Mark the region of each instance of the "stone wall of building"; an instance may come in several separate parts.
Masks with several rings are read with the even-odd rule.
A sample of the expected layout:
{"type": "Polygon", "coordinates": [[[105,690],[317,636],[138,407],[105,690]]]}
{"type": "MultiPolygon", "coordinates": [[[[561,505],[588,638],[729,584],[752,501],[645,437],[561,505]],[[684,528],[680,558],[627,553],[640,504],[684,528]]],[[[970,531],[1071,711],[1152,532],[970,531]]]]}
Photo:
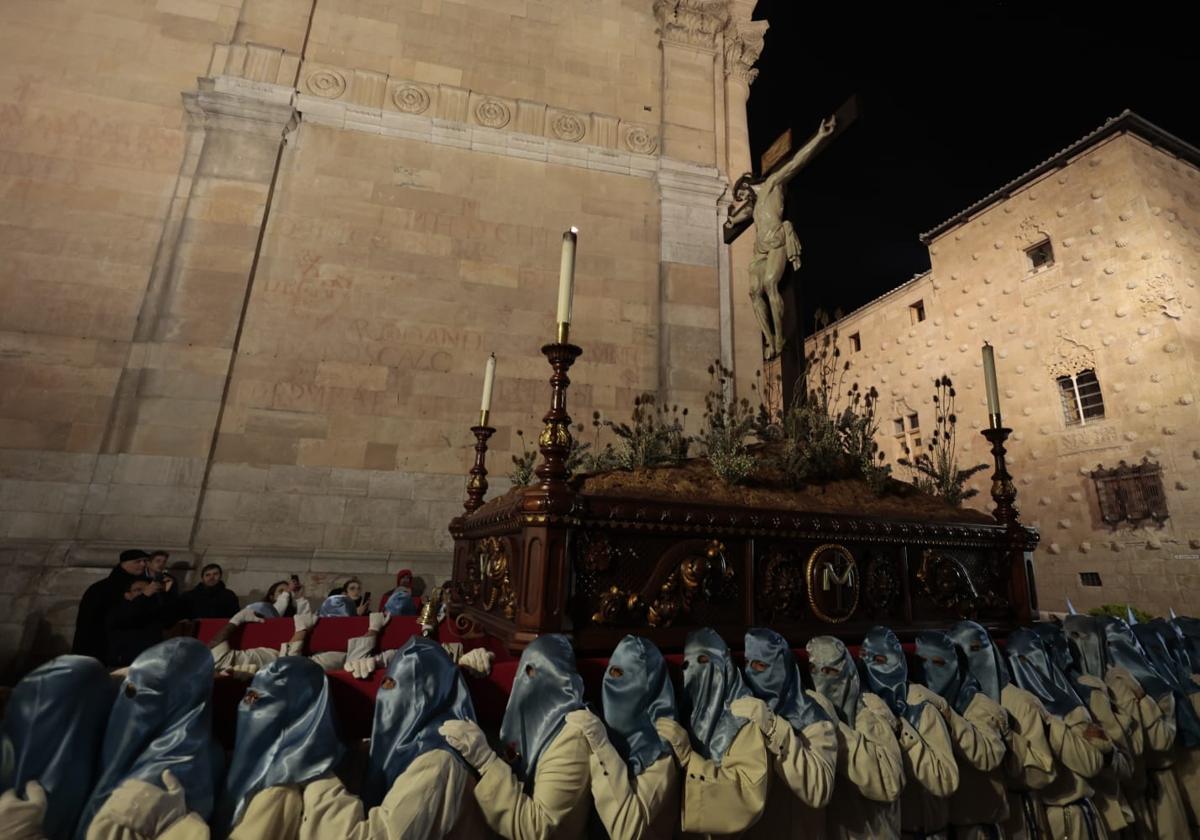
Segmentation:
{"type": "Polygon", "coordinates": [[[732,354],[734,275],[718,226],[729,172],[746,147],[744,102],[766,22],[751,23],[748,0],[396,0],[132,0],[110,3],[8,3],[0,39],[1,191],[0,456],[1,669],[64,648],[78,596],[129,545],[170,548],[184,578],[204,561],[222,562],[236,591],[251,596],[294,570],[319,595],[339,575],[359,574],[377,594],[405,566],[434,583],[449,571],[448,521],[460,509],[484,361],[491,350],[499,360],[490,457],[494,492],[505,490],[510,457],[532,439],[548,403],[548,367],[538,348],[552,337],[561,231],[580,227],[573,338],[585,351],[571,378],[570,408],[577,419],[628,414],[634,394],[649,389],[666,402],[700,406],[711,359],[732,354]]]}
{"type": "MultiPolygon", "coordinates": [[[[1200,588],[1200,509],[1194,492],[1200,481],[1200,419],[1195,402],[1199,350],[1196,319],[1200,210],[1200,176],[1195,167],[1125,132],[1083,150],[1063,166],[1019,187],[930,242],[932,269],[835,323],[842,351],[851,362],[849,380],[880,389],[881,445],[893,464],[919,438],[924,446],[934,430],[933,380],[947,373],[955,385],[960,466],[990,461],[989,448],[979,433],[988,424],[980,350],[985,339],[995,346],[1004,422],[1014,430],[1009,442],[1009,470],[1015,476],[1022,521],[1038,528],[1043,537],[1035,559],[1041,608],[1062,611],[1067,596],[1080,608],[1127,601],[1155,613],[1183,607],[1188,593],[1200,588]],[[1170,517],[1160,526],[1150,522],[1112,526],[1102,522],[1092,470],[1145,459],[1161,464],[1170,517]],[[1094,369],[1104,401],[1104,418],[1068,425],[1056,378],[1094,369]],[[1026,250],[1049,239],[1054,264],[1033,270],[1026,250]],[[1101,586],[1084,585],[1080,573],[1098,572],[1101,586]]],[[[971,482],[981,493],[968,503],[988,510],[991,468],[971,482]]]]}

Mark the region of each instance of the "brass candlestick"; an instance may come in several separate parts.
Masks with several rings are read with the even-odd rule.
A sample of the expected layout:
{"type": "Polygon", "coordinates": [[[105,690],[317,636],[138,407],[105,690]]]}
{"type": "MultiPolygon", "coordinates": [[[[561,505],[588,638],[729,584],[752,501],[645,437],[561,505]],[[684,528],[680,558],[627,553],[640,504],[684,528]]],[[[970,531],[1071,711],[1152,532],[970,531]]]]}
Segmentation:
{"type": "Polygon", "coordinates": [[[542,459],[535,472],[540,481],[537,487],[540,500],[539,509],[546,510],[559,507],[559,500],[568,497],[566,461],[572,445],[572,436],[570,430],[571,419],[566,407],[566,393],[570,383],[568,371],[582,351],[580,347],[563,341],[545,345],[541,349],[554,371],[550,379],[552,391],[551,407],[543,419],[544,425],[537,439],[542,459]]]}
{"type": "Polygon", "coordinates": [[[488,425],[488,412],[481,410],[480,424],[471,428],[477,442],[475,446],[475,462],[469,473],[467,484],[467,497],[464,503],[464,509],[468,514],[473,512],[483,505],[488,487],[487,474],[485,464],[488,440],[496,430],[488,425]]]}
{"type": "Polygon", "coordinates": [[[995,470],[992,477],[991,495],[996,504],[993,514],[997,521],[1009,529],[1019,528],[1019,511],[1014,505],[1017,492],[1006,464],[1006,450],[1004,444],[1013,430],[1002,426],[997,415],[997,427],[985,429],[981,433],[989,441],[995,464],[995,470]]]}

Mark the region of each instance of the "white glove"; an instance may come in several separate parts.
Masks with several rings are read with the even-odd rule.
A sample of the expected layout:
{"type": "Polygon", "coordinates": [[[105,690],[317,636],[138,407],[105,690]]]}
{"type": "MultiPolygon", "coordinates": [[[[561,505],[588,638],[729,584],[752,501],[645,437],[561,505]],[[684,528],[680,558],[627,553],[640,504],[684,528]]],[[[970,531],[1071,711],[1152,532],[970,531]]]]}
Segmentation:
{"type": "Polygon", "coordinates": [[[384,627],[391,619],[391,614],[384,612],[370,612],[368,618],[368,631],[374,633],[378,633],[382,631],[384,627]]]}
{"type": "Polygon", "coordinates": [[[317,615],[310,612],[305,613],[298,613],[293,616],[294,630],[295,633],[306,633],[312,630],[318,619],[317,615]]]}
{"type": "Polygon", "coordinates": [[[607,730],[604,723],[593,713],[586,709],[579,709],[567,714],[565,719],[567,724],[573,725],[582,731],[588,742],[590,749],[595,752],[603,748],[609,741],[607,730]]]}
{"type": "Polygon", "coordinates": [[[356,679],[365,680],[370,678],[380,665],[380,657],[374,656],[370,656],[364,658],[349,660],[345,663],[344,669],[352,674],[356,679]]]}
{"type": "Polygon", "coordinates": [[[478,725],[474,722],[454,719],[446,721],[438,730],[449,745],[460,753],[466,761],[482,775],[498,757],[488,744],[486,737],[478,725]]]}
{"type": "Polygon", "coordinates": [[[29,781],[25,787],[25,799],[20,798],[15,789],[6,790],[0,797],[0,835],[9,840],[40,840],[44,837],[42,825],[47,805],[47,799],[44,789],[37,781],[29,781]]]}
{"type": "MultiPolygon", "coordinates": [[[[96,822],[92,825],[108,823],[127,830],[129,835],[140,837],[158,837],[175,823],[187,816],[188,811],[182,785],[170,771],[163,771],[162,778],[163,786],[136,779],[127,779],[111,794],[96,816],[96,822]]],[[[120,836],[128,836],[124,831],[120,836]]]]}
{"type": "Polygon", "coordinates": [[[733,715],[753,722],[766,737],[773,735],[777,724],[777,718],[768,708],[765,702],[755,697],[742,697],[730,703],[730,711],[733,715]]]}
{"type": "Polygon", "coordinates": [[[247,606],[238,611],[234,616],[229,619],[229,623],[236,626],[248,623],[261,623],[264,621],[263,617],[256,612],[253,606],[247,606]]]}
{"type": "Polygon", "coordinates": [[[495,655],[492,651],[482,648],[475,648],[463,654],[458,660],[457,664],[473,677],[485,677],[491,673],[492,665],[495,655]]]}
{"type": "Polygon", "coordinates": [[[687,731],[681,724],[671,718],[661,717],[655,721],[655,727],[659,735],[670,744],[678,762],[685,769],[692,755],[692,749],[687,731]]]}

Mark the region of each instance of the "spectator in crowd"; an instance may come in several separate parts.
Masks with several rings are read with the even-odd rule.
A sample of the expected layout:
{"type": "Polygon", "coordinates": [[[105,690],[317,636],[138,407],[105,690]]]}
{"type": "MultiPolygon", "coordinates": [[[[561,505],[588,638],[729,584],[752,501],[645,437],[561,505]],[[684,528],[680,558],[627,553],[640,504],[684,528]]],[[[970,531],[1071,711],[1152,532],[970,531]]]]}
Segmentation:
{"type": "Polygon", "coordinates": [[[293,574],[289,580],[278,581],[269,587],[261,600],[250,604],[255,613],[264,618],[290,617],[300,613],[311,612],[311,605],[302,595],[303,591],[298,576],[293,574]]]}
{"type": "Polygon", "coordinates": [[[122,600],[111,607],[105,617],[106,653],[102,660],[109,669],[128,666],[143,651],[162,641],[165,630],[175,623],[175,604],[163,600],[163,584],[143,579],[132,580],[122,600]]]}
{"type": "Polygon", "coordinates": [[[334,598],[338,596],[343,596],[349,608],[348,615],[366,615],[370,610],[370,593],[364,593],[361,581],[356,578],[351,578],[344,584],[330,591],[329,598],[334,598]]]}
{"type": "Polygon", "coordinates": [[[379,602],[379,610],[395,615],[416,615],[419,611],[413,595],[414,578],[410,569],[402,569],[397,572],[395,588],[384,593],[379,602]]]}
{"type": "Polygon", "coordinates": [[[119,561],[107,577],[90,585],[80,601],[71,653],[90,656],[104,661],[108,652],[106,629],[106,618],[108,613],[123,601],[134,580],[144,579],[148,554],[143,550],[131,549],[121,553],[119,561]]]}
{"type": "Polygon", "coordinates": [[[191,618],[199,619],[208,618],[231,618],[239,609],[238,597],[224,585],[222,567],[214,563],[210,563],[202,568],[200,582],[191,590],[181,595],[185,613],[191,618]]]}

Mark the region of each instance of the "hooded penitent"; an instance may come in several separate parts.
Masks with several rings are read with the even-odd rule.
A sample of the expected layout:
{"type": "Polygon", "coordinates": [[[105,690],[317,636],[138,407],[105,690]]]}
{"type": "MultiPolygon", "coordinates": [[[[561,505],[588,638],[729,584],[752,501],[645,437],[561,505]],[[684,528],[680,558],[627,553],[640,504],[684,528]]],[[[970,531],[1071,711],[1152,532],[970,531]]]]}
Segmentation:
{"type": "MultiPolygon", "coordinates": [[[[1196,713],[1188,697],[1190,691],[1179,678],[1176,668],[1177,664],[1167,647],[1162,635],[1162,630],[1153,622],[1132,626],[1132,632],[1140,644],[1149,664],[1168,686],[1175,697],[1175,713],[1179,740],[1188,749],[1200,746],[1200,717],[1196,713]]],[[[1188,686],[1194,685],[1187,679],[1188,686]]]]}
{"type": "Polygon", "coordinates": [[[603,713],[613,745],[626,761],[634,774],[639,774],[661,757],[670,754],[670,748],[657,733],[654,722],[661,718],[677,719],[677,711],[674,690],[661,652],[650,640],[630,635],[622,639],[612,654],[602,685],[603,713]]]}
{"type": "Polygon", "coordinates": [[[719,764],[738,733],[747,721],[732,714],[729,710],[729,703],[750,694],[724,640],[712,629],[703,628],[688,635],[684,649],[684,688],[687,696],[689,728],[692,742],[697,752],[719,764]]]}
{"type": "Polygon", "coordinates": [[[854,727],[862,688],[857,668],[848,650],[840,640],[829,636],[821,636],[810,639],[806,646],[812,678],[815,690],[831,701],[841,721],[854,727]]]}
{"type": "Polygon", "coordinates": [[[475,721],[476,717],[468,689],[461,672],[438,643],[418,636],[409,638],[390,663],[386,677],[377,694],[364,799],[370,806],[382,801],[396,780],[417,757],[431,750],[445,750],[453,759],[462,760],[437,731],[448,719],[475,721]]]}
{"type": "Polygon", "coordinates": [[[353,600],[345,594],[335,594],[326,598],[319,607],[318,617],[344,617],[357,615],[357,611],[353,600]]]}
{"type": "Polygon", "coordinates": [[[1173,618],[1171,623],[1179,630],[1189,662],[1190,667],[1193,673],[1200,673],[1200,619],[1183,616],[1173,618]]]}
{"type": "Polygon", "coordinates": [[[1011,682],[1009,671],[1002,655],[985,628],[974,621],[964,620],[953,626],[948,635],[966,658],[968,670],[978,683],[981,691],[994,701],[1000,703],[1003,689],[1011,682]]]}
{"type": "Polygon", "coordinates": [[[1063,623],[1063,630],[1073,652],[1075,665],[1081,674],[1103,679],[1108,669],[1109,659],[1103,624],[1098,617],[1076,614],[1065,616],[1063,623]]]}
{"type": "Polygon", "coordinates": [[[537,637],[522,653],[500,731],[501,740],[513,754],[513,769],[528,789],[532,785],[539,757],[561,730],[567,714],[583,707],[583,681],[576,669],[574,653],[567,637],[560,634],[548,634],[537,637]]]}
{"type": "Polygon", "coordinates": [[[860,648],[860,656],[865,666],[868,685],[871,691],[882,699],[897,717],[904,717],[915,726],[920,716],[922,704],[910,708],[907,702],[908,676],[907,662],[899,640],[891,629],[877,625],[869,631],[860,648]]]}
{"type": "Polygon", "coordinates": [[[213,819],[214,835],[224,837],[238,823],[251,799],[260,791],[278,785],[300,785],[317,778],[337,765],[344,751],[336,732],[325,674],[322,668],[305,657],[288,656],[276,660],[257,672],[238,707],[236,741],[224,788],[213,819]]]}
{"type": "Polygon", "coordinates": [[[69,840],[99,772],[98,761],[115,686],[101,662],[89,656],[63,655],[33,670],[16,685],[8,701],[0,734],[0,792],[14,789],[21,793],[29,781],[36,781],[46,790],[47,804],[42,829],[47,840],[69,840]]]}
{"type": "Polygon", "coordinates": [[[396,587],[384,597],[381,603],[381,610],[393,615],[416,615],[418,610],[412,594],[413,578],[412,572],[407,569],[401,569],[396,576],[396,587]]]}
{"type": "Polygon", "coordinates": [[[974,697],[980,692],[979,683],[971,673],[966,663],[966,658],[948,635],[939,631],[923,631],[917,635],[915,647],[917,657],[921,664],[921,675],[925,686],[942,697],[960,714],[964,713],[974,697]]]}
{"type": "Polygon", "coordinates": [[[800,672],[791,648],[781,635],[767,628],[752,628],[745,635],[745,657],[747,661],[744,673],[747,682],[754,694],[765,702],[772,712],[788,721],[795,730],[800,731],[814,723],[827,721],[828,717],[819,705],[806,694],[803,688],[800,672]]]}
{"type": "Polygon", "coordinates": [[[1146,624],[1156,632],[1168,657],[1165,661],[1170,667],[1176,683],[1186,694],[1200,693],[1200,688],[1192,679],[1193,671],[1185,637],[1175,622],[1157,618],[1146,624]]]}
{"type": "Polygon", "coordinates": [[[211,738],[210,700],[213,681],[213,659],[208,647],[192,637],[175,637],[152,647],[136,657],[117,693],[108,720],[100,759],[101,773],[78,826],[77,836],[82,838],[94,815],[112,792],[129,778],[161,786],[163,772],[170,769],[185,790],[187,807],[207,820],[213,807],[217,749],[211,738]]]}
{"type": "Polygon", "coordinates": [[[1039,634],[1030,628],[1020,628],[1009,635],[1007,647],[1008,661],[1015,683],[1038,698],[1050,713],[1063,718],[1083,703],[1074,688],[1056,665],[1039,634]]]}

